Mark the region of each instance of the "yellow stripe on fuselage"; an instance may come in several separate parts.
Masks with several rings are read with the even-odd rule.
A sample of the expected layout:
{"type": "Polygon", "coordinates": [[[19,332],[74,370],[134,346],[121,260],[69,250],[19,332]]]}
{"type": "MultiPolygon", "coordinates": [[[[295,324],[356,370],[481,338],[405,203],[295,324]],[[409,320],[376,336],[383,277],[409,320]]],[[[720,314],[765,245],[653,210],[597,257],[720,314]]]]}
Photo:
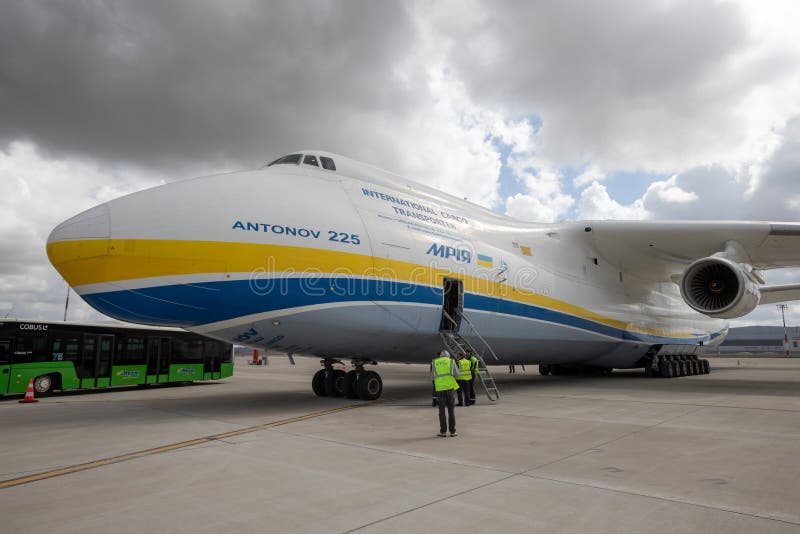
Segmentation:
{"type": "Polygon", "coordinates": [[[268,274],[309,273],[330,273],[343,276],[350,275],[391,279],[406,283],[441,286],[443,277],[455,277],[463,280],[465,292],[504,299],[554,310],[624,330],[659,336],[690,338],[697,337],[691,334],[637,327],[569,303],[483,278],[418,264],[354,253],[281,245],[204,241],[135,239],[99,239],[62,241],[48,244],[47,252],[51,262],[72,287],[94,284],[179,275],[259,272],[268,274]]]}

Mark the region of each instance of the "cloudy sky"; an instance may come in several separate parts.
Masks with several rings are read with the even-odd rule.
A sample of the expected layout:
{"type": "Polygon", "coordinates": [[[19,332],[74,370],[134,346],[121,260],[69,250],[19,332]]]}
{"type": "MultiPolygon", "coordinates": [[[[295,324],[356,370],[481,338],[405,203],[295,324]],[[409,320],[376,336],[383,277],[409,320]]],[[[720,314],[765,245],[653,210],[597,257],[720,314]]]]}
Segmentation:
{"type": "MultiPolygon", "coordinates": [[[[255,167],[294,149],[312,147],[349,155],[523,219],[542,222],[569,219],[740,219],[800,221],[800,43],[798,2],[668,0],[542,1],[309,1],[63,1],[5,0],[0,11],[0,316],[61,319],[66,286],[47,261],[43,245],[52,227],[80,210],[132,191],[201,174],[255,167]]],[[[779,313],[772,305],[762,307],[738,324],[777,324],[779,313]]],[[[97,319],[97,315],[72,294],[69,319],[97,319]]],[[[799,281],[800,272],[771,272],[770,283],[799,281]]],[[[788,316],[792,324],[800,323],[799,303],[788,316]]]]}

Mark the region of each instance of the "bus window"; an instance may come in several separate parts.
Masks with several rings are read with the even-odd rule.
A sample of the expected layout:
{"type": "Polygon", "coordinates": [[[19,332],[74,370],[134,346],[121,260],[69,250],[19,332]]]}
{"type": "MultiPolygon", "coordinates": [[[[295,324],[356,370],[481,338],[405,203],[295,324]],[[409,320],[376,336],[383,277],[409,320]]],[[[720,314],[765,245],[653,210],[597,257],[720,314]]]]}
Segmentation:
{"type": "Polygon", "coordinates": [[[233,361],[233,349],[231,345],[226,343],[221,343],[220,349],[221,353],[221,362],[225,363],[229,363],[233,361]]]}
{"type": "Polygon", "coordinates": [[[204,346],[203,347],[204,340],[199,340],[186,341],[184,340],[175,340],[173,347],[173,363],[202,363],[204,358],[203,352],[204,346]]]}
{"type": "Polygon", "coordinates": [[[80,349],[80,340],[76,337],[54,337],[52,345],[51,356],[53,361],[71,361],[75,362],[79,359],[80,349]]]}
{"type": "Polygon", "coordinates": [[[138,337],[128,337],[124,344],[124,349],[122,353],[114,356],[115,364],[126,365],[145,365],[147,361],[145,347],[145,339],[138,337]]]}
{"type": "Polygon", "coordinates": [[[101,335],[98,354],[97,369],[97,377],[99,378],[110,377],[110,372],[111,360],[113,352],[113,336],[109,335],[101,335]]]}
{"type": "Polygon", "coordinates": [[[11,340],[4,339],[0,341],[0,364],[6,364],[10,363],[10,354],[11,340]]]}
{"type": "Polygon", "coordinates": [[[220,341],[214,340],[206,340],[204,344],[205,365],[204,368],[206,372],[219,372],[221,367],[221,362],[230,362],[231,359],[230,354],[231,353],[230,346],[220,341]]]}
{"type": "Polygon", "coordinates": [[[76,372],[79,378],[93,378],[95,372],[97,341],[97,336],[93,335],[86,335],[84,339],[83,356],[80,362],[76,367],[76,372]]]}
{"type": "Polygon", "coordinates": [[[47,338],[44,336],[30,337],[32,336],[18,336],[16,346],[14,353],[14,359],[15,363],[46,362],[52,360],[52,354],[48,349],[47,338]]]}

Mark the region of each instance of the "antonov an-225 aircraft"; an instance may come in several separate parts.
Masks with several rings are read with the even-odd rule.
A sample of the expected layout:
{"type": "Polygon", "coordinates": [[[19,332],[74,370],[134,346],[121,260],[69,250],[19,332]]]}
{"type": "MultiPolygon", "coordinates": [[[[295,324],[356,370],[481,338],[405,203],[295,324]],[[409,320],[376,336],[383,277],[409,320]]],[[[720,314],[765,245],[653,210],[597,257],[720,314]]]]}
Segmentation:
{"type": "Polygon", "coordinates": [[[176,326],[234,343],[296,355],[320,357],[324,365],[312,382],[316,394],[346,395],[375,400],[383,391],[380,376],[363,365],[378,362],[429,362],[447,341],[462,341],[471,334],[475,344],[491,348],[486,363],[539,364],[543,375],[579,368],[644,368],[649,375],[669,376],[707,372],[707,362],[675,354],[690,354],[696,346],[720,344],[727,333],[727,319],[743,316],[760,304],[800,299],[800,285],[765,286],[763,270],[800,265],[800,223],[601,221],[540,224],[518,221],[363,163],[314,149],[283,156],[262,169],[204,177],[160,186],[102,204],[61,223],[50,235],[46,249],[53,265],[92,307],[119,320],[152,325],[176,326]],[[348,358],[355,369],[346,374],[330,364],[348,358]]]}

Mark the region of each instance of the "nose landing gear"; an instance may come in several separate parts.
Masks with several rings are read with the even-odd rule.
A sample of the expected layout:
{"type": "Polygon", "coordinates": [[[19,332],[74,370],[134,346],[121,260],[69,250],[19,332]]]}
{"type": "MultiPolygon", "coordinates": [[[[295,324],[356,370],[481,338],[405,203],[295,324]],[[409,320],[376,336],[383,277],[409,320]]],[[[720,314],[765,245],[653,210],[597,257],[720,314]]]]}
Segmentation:
{"type": "Polygon", "coordinates": [[[324,368],[317,371],[312,379],[312,389],[317,396],[342,397],[365,400],[376,400],[382,395],[382,379],[377,372],[364,370],[366,364],[378,365],[374,360],[353,359],[350,364],[355,368],[349,372],[339,369],[334,369],[333,364],[344,364],[339,359],[326,358],[320,361],[324,368]]]}

